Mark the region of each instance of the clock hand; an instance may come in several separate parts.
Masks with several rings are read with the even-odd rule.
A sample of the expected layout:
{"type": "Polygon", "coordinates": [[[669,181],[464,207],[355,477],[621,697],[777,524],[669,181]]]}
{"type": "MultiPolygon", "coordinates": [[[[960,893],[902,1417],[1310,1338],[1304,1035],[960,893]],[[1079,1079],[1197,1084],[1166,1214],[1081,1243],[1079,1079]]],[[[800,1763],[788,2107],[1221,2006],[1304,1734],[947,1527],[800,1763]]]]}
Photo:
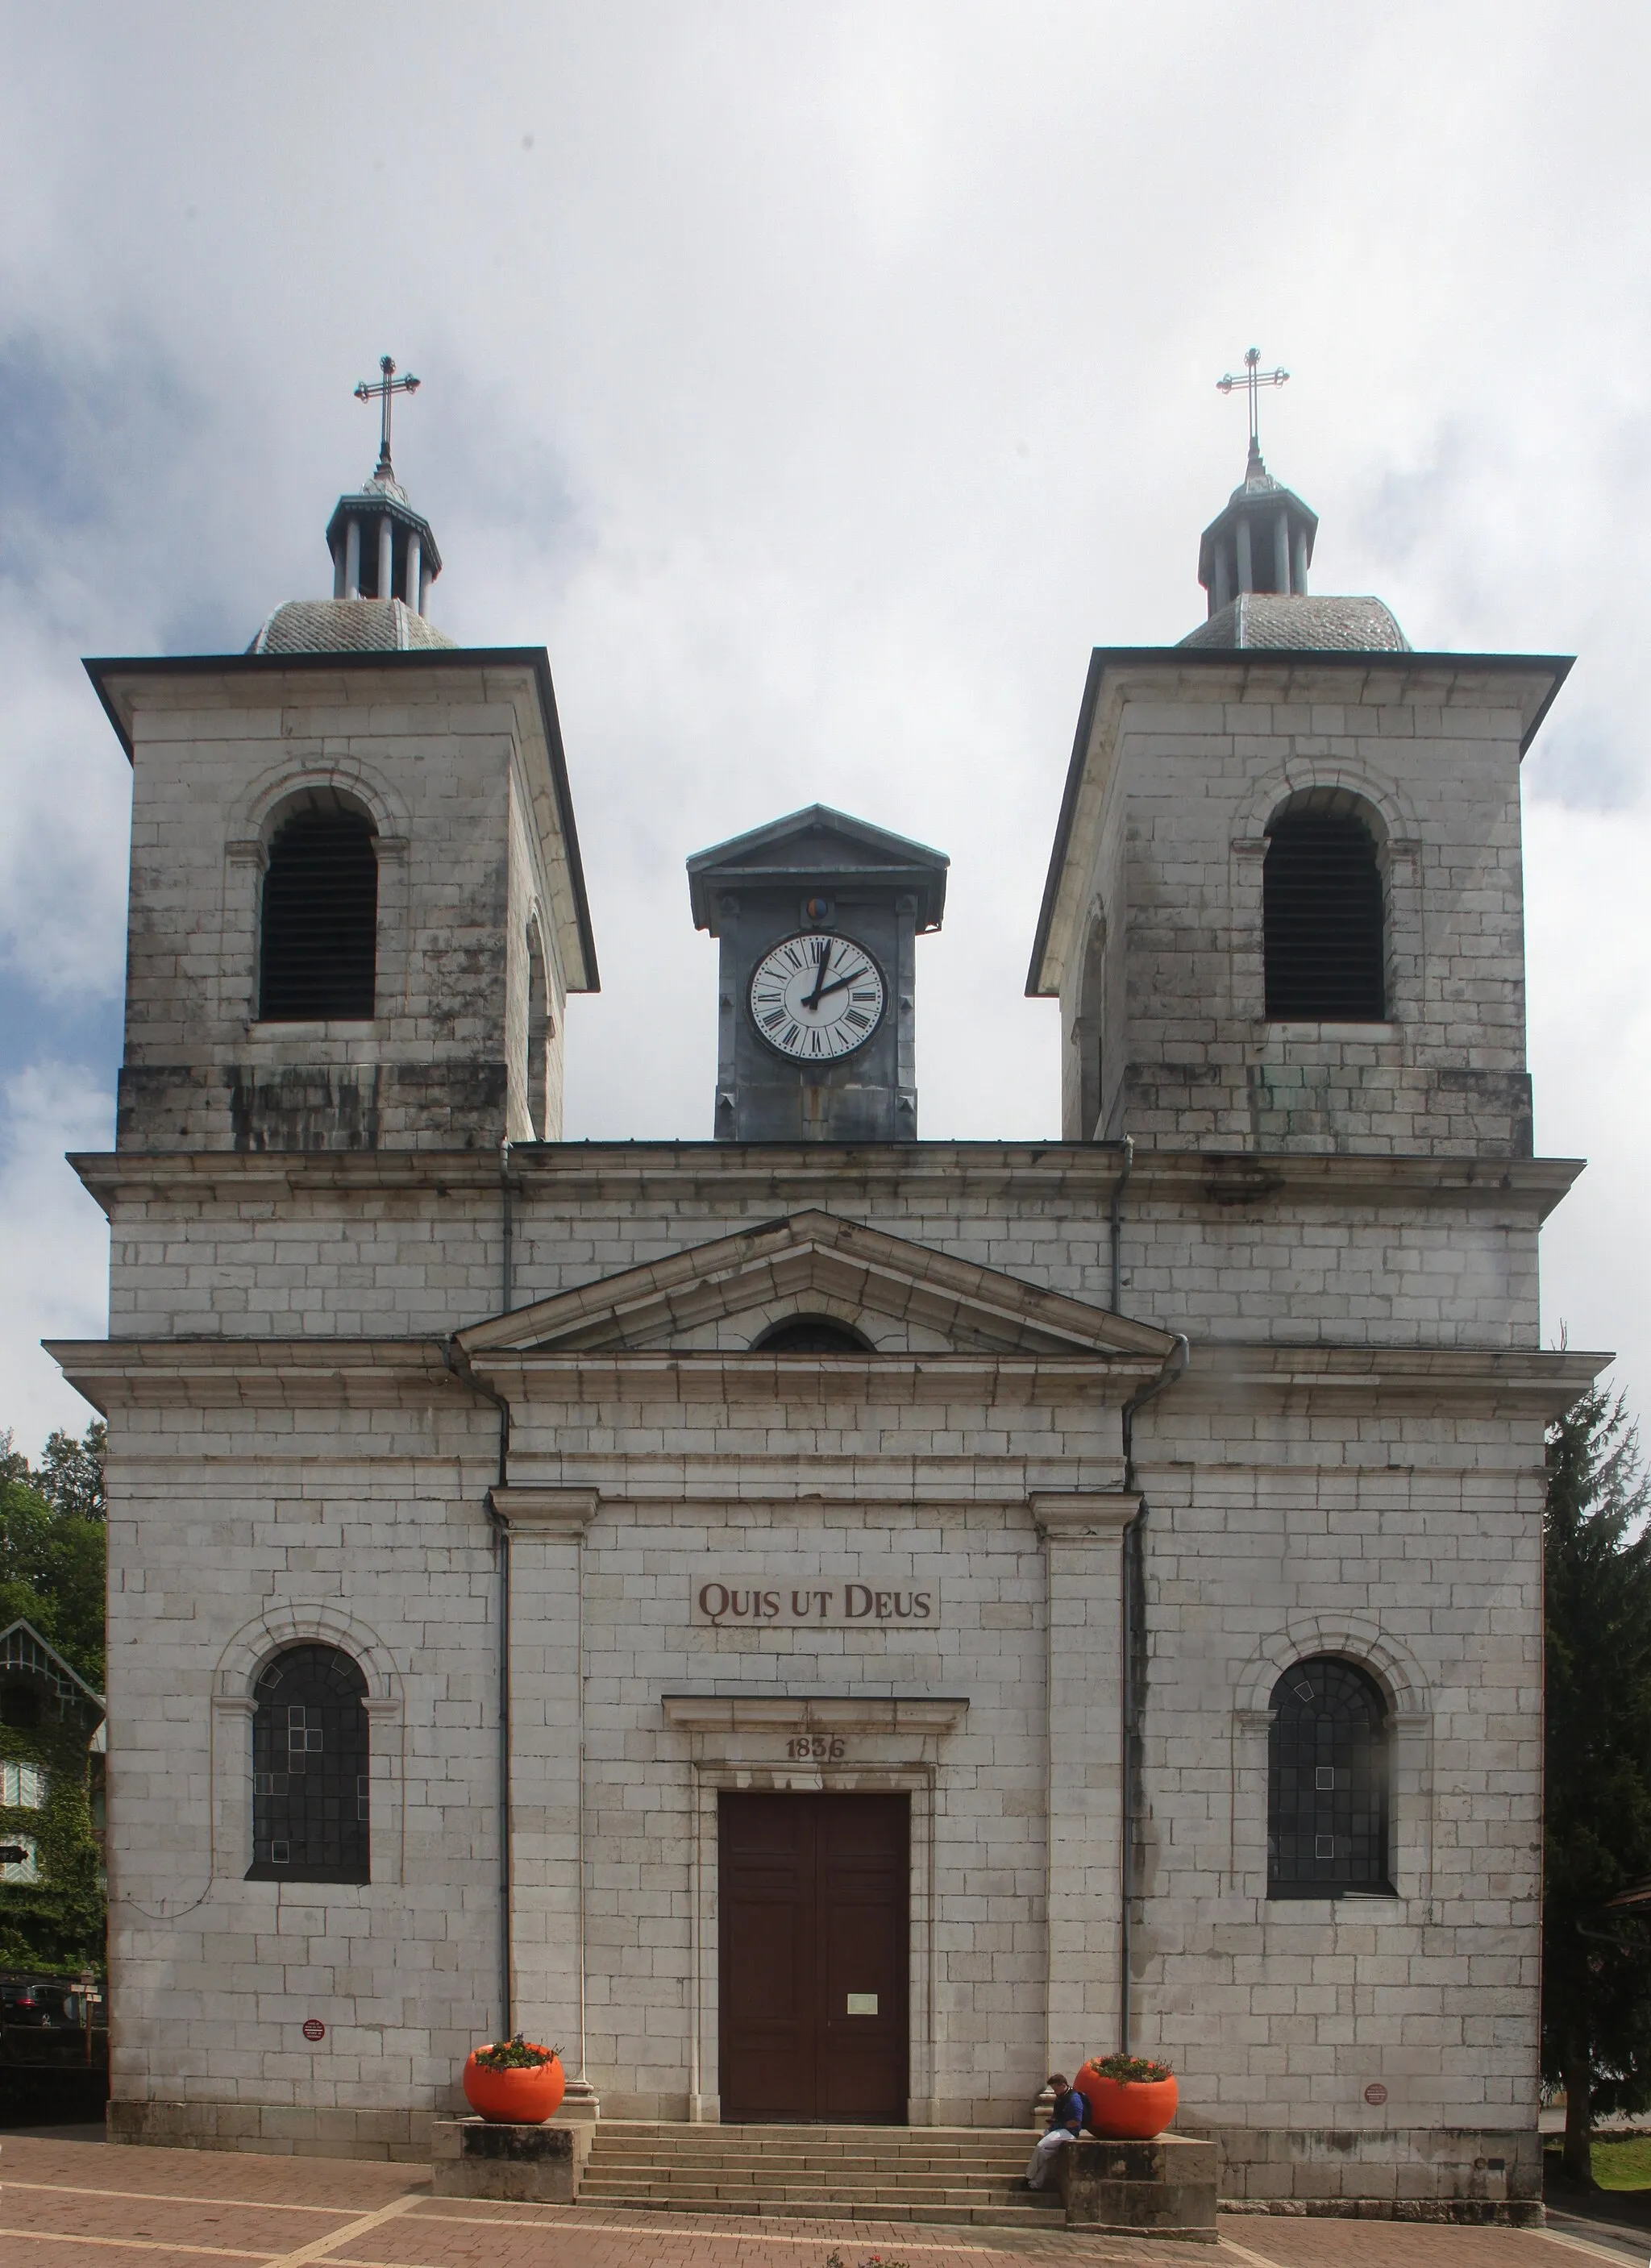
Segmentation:
{"type": "Polygon", "coordinates": [[[821,939],[820,943],[816,976],[814,991],[801,1005],[810,1010],[816,1008],[822,995],[822,989],[829,956],[830,942],[829,939],[821,939]]]}
{"type": "Polygon", "coordinates": [[[857,982],[868,972],[863,968],[822,986],[817,985],[814,998],[807,1005],[815,1005],[821,998],[839,990],[844,989],[857,982]]]}

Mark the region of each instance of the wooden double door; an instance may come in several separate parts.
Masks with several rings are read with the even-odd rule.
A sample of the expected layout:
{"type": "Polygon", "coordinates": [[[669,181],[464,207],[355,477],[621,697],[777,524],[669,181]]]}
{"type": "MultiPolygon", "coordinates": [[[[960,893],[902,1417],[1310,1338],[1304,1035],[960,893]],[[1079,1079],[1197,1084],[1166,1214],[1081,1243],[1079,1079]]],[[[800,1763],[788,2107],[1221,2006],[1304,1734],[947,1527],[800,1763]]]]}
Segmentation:
{"type": "Polygon", "coordinates": [[[908,2104],[910,1808],[906,1795],[724,1793],[719,1798],[720,2103],[724,2121],[816,2120],[904,2124],[908,2104]]]}

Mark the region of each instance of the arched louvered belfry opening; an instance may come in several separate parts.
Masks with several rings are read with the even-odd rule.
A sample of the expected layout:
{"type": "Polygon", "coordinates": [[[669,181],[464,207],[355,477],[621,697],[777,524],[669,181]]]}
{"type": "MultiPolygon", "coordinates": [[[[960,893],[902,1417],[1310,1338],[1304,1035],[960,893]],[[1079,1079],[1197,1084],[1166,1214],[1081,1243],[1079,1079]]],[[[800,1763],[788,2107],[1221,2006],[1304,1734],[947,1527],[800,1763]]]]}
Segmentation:
{"type": "Polygon", "coordinates": [[[1263,877],[1265,1015],[1271,1020],[1382,1021],[1387,1013],[1384,889],[1374,814],[1350,794],[1310,792],[1293,799],[1270,825],[1263,877]]]}
{"type": "Polygon", "coordinates": [[[285,817],[273,832],[263,882],[259,983],[259,1019],[267,1022],[372,1019],[375,998],[378,875],[373,823],[368,814],[335,794],[317,792],[285,817]]]}
{"type": "Polygon", "coordinates": [[[1268,1896],[1273,1898],[1338,1897],[1347,1893],[1389,1894],[1389,1741],[1386,1705],[1380,1689],[1365,1669],[1340,1657],[1323,1656],[1305,1660],[1284,1672],[1271,1690],[1268,1777],[1268,1896]]]}
{"type": "Polygon", "coordinates": [[[775,1324],[757,1339],[752,1351],[771,1353],[865,1353],[872,1351],[869,1342],[855,1329],[828,1316],[798,1315],[775,1324]]]}
{"type": "Polygon", "coordinates": [[[254,1857],[247,1879],[365,1884],[369,1879],[369,1746],[365,1677],[350,1654],[323,1643],[287,1646],[265,1666],[255,1683],[253,1727],[254,1857]]]}

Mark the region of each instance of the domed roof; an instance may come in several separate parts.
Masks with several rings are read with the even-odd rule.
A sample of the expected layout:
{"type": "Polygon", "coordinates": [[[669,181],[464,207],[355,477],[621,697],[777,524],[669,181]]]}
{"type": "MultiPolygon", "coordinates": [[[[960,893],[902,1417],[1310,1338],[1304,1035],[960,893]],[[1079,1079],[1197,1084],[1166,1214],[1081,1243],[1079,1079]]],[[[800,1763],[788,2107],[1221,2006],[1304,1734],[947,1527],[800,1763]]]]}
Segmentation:
{"type": "Polygon", "coordinates": [[[455,649],[456,642],[398,598],[387,601],[357,598],[288,601],[269,614],[247,651],[253,654],[287,655],[455,649]]]}
{"type": "Polygon", "coordinates": [[[1253,592],[1241,593],[1179,642],[1182,645],[1210,648],[1391,652],[1411,651],[1410,644],[1387,606],[1375,596],[1327,596],[1253,592]]]}

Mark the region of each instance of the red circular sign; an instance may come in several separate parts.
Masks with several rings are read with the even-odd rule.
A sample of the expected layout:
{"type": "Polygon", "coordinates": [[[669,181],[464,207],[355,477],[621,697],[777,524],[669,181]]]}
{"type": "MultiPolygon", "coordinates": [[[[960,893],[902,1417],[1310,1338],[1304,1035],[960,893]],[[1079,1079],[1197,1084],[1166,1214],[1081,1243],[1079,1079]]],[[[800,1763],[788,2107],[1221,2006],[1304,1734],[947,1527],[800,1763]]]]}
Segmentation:
{"type": "Polygon", "coordinates": [[[1364,2090],[1364,2099],[1371,2107],[1381,2107],[1388,2102],[1388,2090],[1382,2083],[1378,2081],[1368,2084],[1364,2090]]]}
{"type": "Polygon", "coordinates": [[[305,2038],[313,2043],[318,2043],[325,2037],[326,2027],[323,2021],[314,2017],[305,2021],[302,2029],[305,2038]]]}

